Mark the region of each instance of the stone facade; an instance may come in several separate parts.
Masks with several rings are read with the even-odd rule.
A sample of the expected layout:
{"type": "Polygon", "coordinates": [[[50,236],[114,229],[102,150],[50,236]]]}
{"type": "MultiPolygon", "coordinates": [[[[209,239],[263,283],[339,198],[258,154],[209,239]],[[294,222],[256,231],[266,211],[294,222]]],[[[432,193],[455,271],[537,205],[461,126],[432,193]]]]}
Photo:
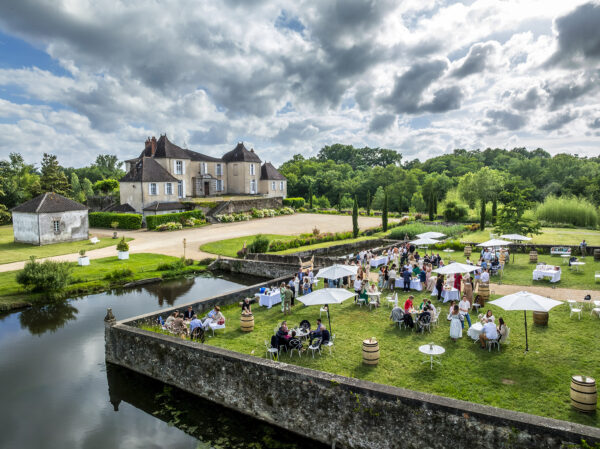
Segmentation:
{"type": "Polygon", "coordinates": [[[380,449],[405,448],[440,448],[455,447],[491,449],[506,448],[561,448],[569,444],[579,444],[583,438],[591,445],[600,441],[600,429],[491,407],[330,374],[183,340],[130,326],[144,316],[115,324],[106,320],[105,345],[107,362],[122,366],[272,424],[336,447],[380,449]]]}
{"type": "MultiPolygon", "coordinates": [[[[222,259],[219,258],[208,268],[213,269],[226,271],[273,279],[284,277],[288,280],[299,270],[299,264],[296,258],[296,263],[289,263],[289,264],[277,262],[257,262],[252,260],[240,259],[222,259]]],[[[275,285],[273,281],[269,285],[275,285]]]]}

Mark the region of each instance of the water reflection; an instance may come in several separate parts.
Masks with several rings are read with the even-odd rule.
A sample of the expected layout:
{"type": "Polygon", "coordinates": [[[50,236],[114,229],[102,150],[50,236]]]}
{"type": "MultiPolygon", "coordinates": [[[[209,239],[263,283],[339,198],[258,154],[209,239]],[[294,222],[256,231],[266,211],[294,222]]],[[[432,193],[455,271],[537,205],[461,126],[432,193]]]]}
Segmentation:
{"type": "Polygon", "coordinates": [[[163,307],[164,305],[173,306],[176,299],[189,292],[194,285],[195,279],[183,278],[165,283],[148,284],[137,290],[139,291],[143,290],[157,298],[159,307],[163,307]]]}
{"type": "Polygon", "coordinates": [[[27,329],[32,335],[41,335],[49,331],[54,332],[58,329],[63,328],[68,321],[75,319],[78,311],[73,305],[67,301],[57,301],[59,302],[41,306],[35,305],[24,311],[20,314],[19,319],[22,328],[27,329]]]}
{"type": "Polygon", "coordinates": [[[313,448],[317,449],[328,447],[294,434],[278,430],[256,419],[246,416],[173,387],[167,386],[150,378],[112,364],[107,364],[107,374],[109,398],[114,410],[118,412],[120,406],[125,402],[174,426],[195,437],[210,447],[214,446],[232,448],[281,448],[294,449],[313,448]]]}

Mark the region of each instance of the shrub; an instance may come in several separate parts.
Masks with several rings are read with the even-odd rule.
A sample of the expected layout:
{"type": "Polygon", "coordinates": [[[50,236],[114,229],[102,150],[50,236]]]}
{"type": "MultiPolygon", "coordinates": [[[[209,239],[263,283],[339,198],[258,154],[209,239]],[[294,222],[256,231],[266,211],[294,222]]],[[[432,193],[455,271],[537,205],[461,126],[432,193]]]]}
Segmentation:
{"type": "Polygon", "coordinates": [[[453,201],[450,201],[446,203],[444,211],[444,220],[451,222],[461,221],[467,216],[468,212],[467,208],[453,201]]]}
{"type": "Polygon", "coordinates": [[[191,218],[203,220],[205,219],[204,213],[200,210],[194,210],[178,213],[167,214],[157,215],[151,215],[146,217],[146,222],[148,230],[154,230],[158,225],[172,222],[176,222],[182,224],[191,218]]]}
{"type": "Polygon", "coordinates": [[[124,237],[123,237],[116,247],[119,252],[125,252],[129,250],[129,246],[125,241],[124,237]]]}
{"type": "Polygon", "coordinates": [[[472,223],[474,224],[467,225],[466,228],[468,231],[473,232],[479,230],[480,226],[479,223],[472,223]]]}
{"type": "Polygon", "coordinates": [[[216,260],[214,259],[216,258],[206,257],[208,258],[204,258],[198,261],[198,265],[204,266],[208,266],[209,265],[216,260]]]}
{"type": "Polygon", "coordinates": [[[535,213],[538,220],[556,225],[566,223],[576,226],[595,228],[599,221],[597,208],[587,200],[582,198],[564,196],[559,198],[551,195],[545,198],[545,201],[536,209],[535,213]]]}
{"type": "Polygon", "coordinates": [[[417,220],[422,220],[423,218],[423,214],[421,213],[415,213],[414,215],[414,219],[417,220]]]}
{"type": "Polygon", "coordinates": [[[172,231],[179,230],[183,229],[183,225],[180,223],[173,222],[169,222],[167,223],[161,224],[156,227],[155,230],[161,232],[168,231],[172,231]]]}
{"type": "Polygon", "coordinates": [[[116,222],[119,229],[140,229],[142,226],[142,215],[138,214],[127,214],[104,212],[91,212],[89,215],[89,223],[90,227],[109,228],[113,227],[112,223],[116,222]]]}
{"type": "Polygon", "coordinates": [[[131,269],[127,268],[123,268],[121,269],[116,269],[111,272],[106,274],[104,279],[107,280],[113,281],[117,281],[125,279],[132,278],[134,273],[131,269]]]}
{"type": "Polygon", "coordinates": [[[67,262],[58,262],[50,260],[46,260],[41,263],[36,261],[35,256],[31,256],[30,260],[25,265],[24,269],[19,272],[16,277],[17,282],[25,287],[35,291],[41,291],[45,292],[46,296],[51,297],[62,290],[68,285],[72,266],[67,262]]]}
{"type": "Polygon", "coordinates": [[[296,197],[294,198],[284,198],[283,201],[283,206],[291,207],[295,209],[298,209],[304,207],[305,203],[305,199],[300,197],[296,197]]]}
{"type": "Polygon", "coordinates": [[[86,253],[86,250],[85,249],[81,249],[79,252],[80,257],[84,257],[86,253]]]}
{"type": "Polygon", "coordinates": [[[169,263],[162,263],[157,266],[157,271],[176,271],[184,269],[186,265],[186,261],[183,257],[181,258],[169,263]]]}
{"type": "Polygon", "coordinates": [[[269,239],[260,234],[255,237],[252,243],[248,247],[248,252],[253,253],[266,253],[269,248],[269,239]]]}

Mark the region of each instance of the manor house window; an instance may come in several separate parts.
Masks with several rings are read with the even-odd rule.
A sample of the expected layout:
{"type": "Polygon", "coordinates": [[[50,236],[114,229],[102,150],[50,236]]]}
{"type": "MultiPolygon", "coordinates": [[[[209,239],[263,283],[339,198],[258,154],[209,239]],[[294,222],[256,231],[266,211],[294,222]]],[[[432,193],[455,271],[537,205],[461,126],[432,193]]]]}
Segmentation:
{"type": "Polygon", "coordinates": [[[175,164],[175,173],[178,174],[183,174],[183,161],[179,160],[177,160],[175,164]]]}

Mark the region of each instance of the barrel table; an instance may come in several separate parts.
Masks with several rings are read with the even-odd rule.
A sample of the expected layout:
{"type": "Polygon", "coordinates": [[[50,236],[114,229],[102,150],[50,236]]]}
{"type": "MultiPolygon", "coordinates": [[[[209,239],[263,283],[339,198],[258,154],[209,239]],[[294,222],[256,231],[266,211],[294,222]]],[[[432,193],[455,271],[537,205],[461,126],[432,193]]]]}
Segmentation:
{"type": "Polygon", "coordinates": [[[486,284],[480,283],[478,289],[478,294],[480,297],[480,307],[482,307],[486,304],[484,303],[489,300],[490,294],[489,284],[486,284]]]}
{"type": "Polygon", "coordinates": [[[242,332],[249,332],[253,331],[254,327],[254,316],[251,314],[247,315],[241,315],[240,324],[240,328],[242,332]]]}
{"type": "Polygon", "coordinates": [[[379,346],[377,340],[373,338],[370,338],[363,341],[362,351],[363,353],[363,363],[369,365],[377,365],[379,360],[379,346]]]}
{"type": "Polygon", "coordinates": [[[536,325],[543,326],[547,326],[548,324],[549,314],[548,312],[534,311],[533,312],[533,316],[534,324],[536,325]]]}
{"type": "Polygon", "coordinates": [[[470,257],[472,253],[472,247],[469,245],[468,245],[464,247],[464,253],[465,257],[470,257]]]}
{"type": "Polygon", "coordinates": [[[537,251],[530,251],[529,255],[529,259],[530,263],[537,263],[538,259],[538,255],[537,251]]]}
{"type": "Polygon", "coordinates": [[[581,375],[572,376],[570,393],[571,403],[574,408],[581,412],[592,413],[596,411],[597,403],[597,390],[595,380],[593,378],[581,375]]]}
{"type": "Polygon", "coordinates": [[[594,249],[594,260],[596,261],[600,261],[600,249],[594,249]]]}

